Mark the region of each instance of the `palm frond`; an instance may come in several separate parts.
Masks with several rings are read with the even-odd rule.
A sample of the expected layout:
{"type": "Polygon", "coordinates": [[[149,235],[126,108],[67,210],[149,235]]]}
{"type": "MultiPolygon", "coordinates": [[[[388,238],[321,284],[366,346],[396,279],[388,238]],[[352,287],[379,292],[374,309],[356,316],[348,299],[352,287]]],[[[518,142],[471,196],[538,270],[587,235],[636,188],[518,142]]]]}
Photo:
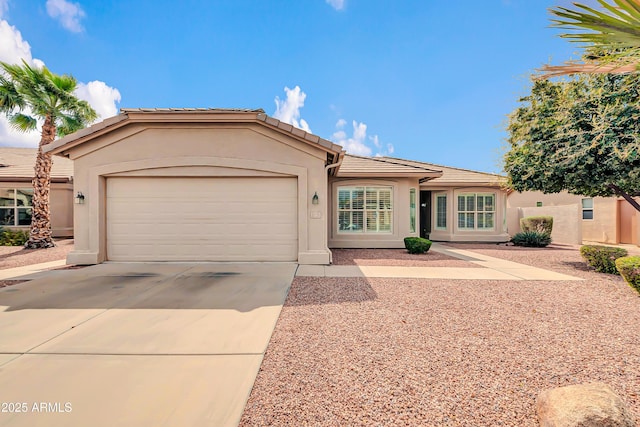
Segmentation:
{"type": "MultiPolygon", "coordinates": [[[[54,118],[54,124],[62,127],[59,133],[64,134],[78,130],[97,118],[97,114],[86,101],[80,100],[73,93],[77,85],[76,79],[70,75],[58,75],[52,72],[45,67],[40,68],[32,67],[23,60],[22,65],[0,63],[5,73],[4,80],[0,79],[0,111],[8,115],[28,107],[33,117],[43,119],[48,116],[54,118]]],[[[16,127],[32,129],[32,122],[16,114],[16,127]]]]}
{"type": "Polygon", "coordinates": [[[21,132],[27,132],[32,131],[37,129],[37,120],[33,117],[22,113],[18,113],[7,116],[11,127],[14,129],[21,132]]]}
{"type": "Polygon", "coordinates": [[[586,33],[574,33],[562,34],[561,37],[577,42],[591,44],[599,44],[623,47],[640,47],[640,0],[613,0],[615,7],[603,0],[597,0],[606,11],[600,11],[580,3],[574,3],[576,10],[560,7],[549,11],[558,18],[552,20],[552,27],[575,30],[586,30],[591,31],[586,33]]]}
{"type": "Polygon", "coordinates": [[[562,65],[555,66],[553,65],[545,65],[540,70],[543,74],[536,75],[532,78],[535,80],[541,80],[556,77],[577,74],[626,74],[638,71],[640,67],[640,62],[637,62],[629,64],[614,64],[616,63],[602,64],[596,63],[592,64],[588,63],[569,63],[562,65]]]}

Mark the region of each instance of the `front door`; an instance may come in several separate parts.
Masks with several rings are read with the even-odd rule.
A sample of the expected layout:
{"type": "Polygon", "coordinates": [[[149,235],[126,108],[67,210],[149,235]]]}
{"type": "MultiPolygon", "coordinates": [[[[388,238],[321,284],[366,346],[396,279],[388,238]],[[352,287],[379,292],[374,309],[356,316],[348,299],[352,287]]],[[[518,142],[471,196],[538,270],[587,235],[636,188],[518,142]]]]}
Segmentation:
{"type": "Polygon", "coordinates": [[[432,212],[431,207],[431,191],[420,191],[420,237],[428,239],[431,231],[432,212]]]}

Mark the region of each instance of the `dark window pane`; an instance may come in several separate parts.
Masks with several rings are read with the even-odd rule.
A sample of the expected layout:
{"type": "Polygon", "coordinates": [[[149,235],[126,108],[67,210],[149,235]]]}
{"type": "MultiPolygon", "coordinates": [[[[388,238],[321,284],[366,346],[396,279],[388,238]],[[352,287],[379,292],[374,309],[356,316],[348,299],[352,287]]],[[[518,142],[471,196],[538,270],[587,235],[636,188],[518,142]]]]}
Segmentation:
{"type": "Polygon", "coordinates": [[[593,210],[583,210],[583,219],[593,219],[593,210]]]}
{"type": "Polygon", "coordinates": [[[29,225],[31,224],[32,214],[32,208],[18,208],[18,225],[29,225]]]}
{"type": "Polygon", "coordinates": [[[11,225],[11,226],[15,225],[15,217],[14,219],[15,212],[14,208],[0,208],[0,225],[11,225]]]}

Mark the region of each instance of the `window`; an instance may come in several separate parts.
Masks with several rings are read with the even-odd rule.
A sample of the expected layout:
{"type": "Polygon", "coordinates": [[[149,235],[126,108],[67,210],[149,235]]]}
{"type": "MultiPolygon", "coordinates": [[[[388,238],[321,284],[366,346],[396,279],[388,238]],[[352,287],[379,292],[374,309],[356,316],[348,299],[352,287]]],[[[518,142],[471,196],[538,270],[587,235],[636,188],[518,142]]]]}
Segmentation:
{"type": "Polygon", "coordinates": [[[416,230],[416,189],[411,187],[410,192],[410,232],[415,234],[416,230]]]}
{"type": "Polygon", "coordinates": [[[20,188],[16,189],[0,189],[0,225],[9,226],[27,226],[31,224],[32,210],[32,205],[33,189],[29,188],[20,188]]]}
{"type": "Polygon", "coordinates": [[[447,202],[447,198],[446,194],[437,194],[436,197],[436,221],[435,228],[442,230],[446,229],[447,225],[447,208],[446,204],[447,202]]]}
{"type": "Polygon", "coordinates": [[[341,187],[338,191],[338,228],[339,232],[349,233],[353,232],[364,233],[390,233],[392,230],[392,214],[393,210],[392,201],[392,187],[341,187]]]}
{"type": "Polygon", "coordinates": [[[494,229],[495,213],[495,194],[469,193],[458,195],[458,228],[465,230],[490,230],[494,229]]]}
{"type": "Polygon", "coordinates": [[[583,198],[582,201],[582,219],[585,220],[591,220],[594,218],[593,205],[593,199],[591,198],[583,198]]]}

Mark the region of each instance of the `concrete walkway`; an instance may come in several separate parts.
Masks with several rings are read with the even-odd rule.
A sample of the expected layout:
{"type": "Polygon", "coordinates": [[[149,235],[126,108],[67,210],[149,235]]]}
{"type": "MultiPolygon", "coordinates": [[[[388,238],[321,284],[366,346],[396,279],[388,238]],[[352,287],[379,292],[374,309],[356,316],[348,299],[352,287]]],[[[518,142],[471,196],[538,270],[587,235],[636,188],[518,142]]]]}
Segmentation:
{"type": "Polygon", "coordinates": [[[30,280],[35,277],[32,275],[51,269],[66,266],[66,260],[59,260],[48,262],[0,270],[0,280],[30,280]]]}
{"type": "Polygon", "coordinates": [[[448,267],[416,267],[382,266],[360,266],[340,265],[318,266],[300,265],[295,276],[336,277],[370,277],[393,278],[456,279],[462,280],[466,279],[507,280],[523,280],[574,281],[583,279],[539,268],[497,258],[462,249],[447,248],[434,243],[431,250],[459,259],[464,260],[483,268],[472,267],[468,268],[448,267]]]}

